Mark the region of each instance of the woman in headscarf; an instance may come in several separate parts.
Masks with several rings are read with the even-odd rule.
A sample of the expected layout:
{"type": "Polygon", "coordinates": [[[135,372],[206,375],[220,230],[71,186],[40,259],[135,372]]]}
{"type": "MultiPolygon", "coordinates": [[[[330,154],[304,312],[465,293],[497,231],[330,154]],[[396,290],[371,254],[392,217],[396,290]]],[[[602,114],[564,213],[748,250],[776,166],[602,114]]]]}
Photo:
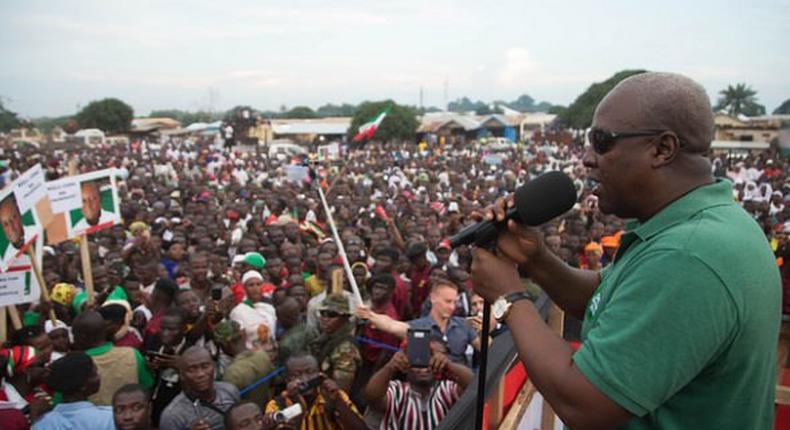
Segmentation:
{"type": "Polygon", "coordinates": [[[257,270],[250,270],[243,275],[242,282],[245,292],[245,299],[233,308],[230,314],[230,319],[236,321],[245,332],[247,348],[251,350],[268,349],[275,345],[276,311],[272,305],[263,301],[262,287],[264,283],[263,276],[257,270]]]}
{"type": "Polygon", "coordinates": [[[364,262],[358,261],[351,265],[351,271],[362,296],[363,300],[367,302],[369,299],[369,295],[367,289],[365,286],[369,278],[371,277],[370,272],[367,266],[364,262]]]}

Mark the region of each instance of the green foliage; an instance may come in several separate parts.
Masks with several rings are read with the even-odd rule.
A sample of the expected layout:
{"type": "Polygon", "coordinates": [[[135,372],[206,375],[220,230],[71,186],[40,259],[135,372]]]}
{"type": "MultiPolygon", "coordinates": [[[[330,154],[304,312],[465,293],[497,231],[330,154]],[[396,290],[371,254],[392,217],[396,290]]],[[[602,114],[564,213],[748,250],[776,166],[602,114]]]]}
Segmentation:
{"type": "Polygon", "coordinates": [[[787,99],[778,107],[773,111],[773,114],[775,115],[786,114],[784,115],[790,114],[790,99],[787,99]]]}
{"type": "Polygon", "coordinates": [[[467,97],[463,97],[454,101],[453,101],[448,104],[448,111],[455,112],[463,112],[476,111],[486,109],[488,109],[488,105],[484,101],[479,101],[473,102],[467,97]]]}
{"type": "Polygon", "coordinates": [[[281,115],[282,118],[307,119],[316,118],[317,114],[310,108],[306,106],[298,106],[293,108],[281,115]]]}
{"type": "Polygon", "coordinates": [[[149,117],[161,117],[170,118],[178,121],[185,127],[193,123],[201,122],[208,123],[218,120],[221,117],[206,111],[200,111],[192,112],[176,109],[164,109],[162,110],[154,110],[150,112],[149,117]]]}
{"type": "Polygon", "coordinates": [[[341,105],[336,105],[329,103],[320,107],[316,110],[316,114],[321,117],[349,117],[354,115],[356,111],[357,107],[355,105],[344,103],[341,105]]]}
{"type": "Polygon", "coordinates": [[[97,128],[111,134],[116,133],[122,133],[129,130],[133,116],[133,109],[129,105],[118,99],[114,98],[107,98],[105,99],[91,102],[76,115],[77,122],[81,128],[97,128]]]}
{"type": "Polygon", "coordinates": [[[22,123],[19,119],[16,113],[6,109],[3,104],[1,99],[0,102],[0,132],[7,132],[12,129],[20,127],[22,123]]]}
{"type": "Polygon", "coordinates": [[[64,129],[69,125],[69,123],[74,121],[73,116],[67,115],[66,116],[52,117],[44,117],[32,119],[32,123],[36,126],[35,127],[44,133],[49,133],[56,127],[60,127],[64,129]]]}
{"type": "Polygon", "coordinates": [[[499,106],[503,105],[515,110],[522,112],[532,112],[547,111],[553,106],[551,103],[544,101],[536,104],[534,99],[527,94],[523,94],[516,99],[509,102],[501,100],[496,100],[491,104],[498,107],[492,108],[490,104],[483,101],[473,101],[467,97],[462,97],[448,104],[448,111],[455,112],[468,112],[473,111],[478,115],[484,115],[504,112],[499,106]]]}
{"type": "Polygon", "coordinates": [[[726,89],[719,91],[720,97],[717,104],[713,109],[717,111],[726,111],[729,115],[736,116],[740,114],[748,116],[756,116],[765,114],[765,107],[757,102],[756,94],[758,93],[745,83],[739,83],[734,86],[728,85],[726,89]]]}
{"type": "Polygon", "coordinates": [[[535,101],[530,95],[525,94],[520,96],[512,102],[507,104],[509,108],[524,112],[528,112],[535,108],[535,101]]]}
{"type": "Polygon", "coordinates": [[[617,73],[605,81],[592,84],[586,91],[577,97],[574,101],[560,116],[560,120],[563,125],[574,128],[581,129],[587,128],[591,125],[594,112],[597,106],[607,93],[609,93],[618,83],[627,78],[634,75],[646,72],[645,70],[625,70],[617,73]]]}
{"type": "Polygon", "coordinates": [[[564,106],[560,105],[555,105],[548,109],[548,113],[553,114],[555,114],[561,117],[564,115],[568,108],[564,106]]]}
{"type": "Polygon", "coordinates": [[[415,108],[407,106],[398,105],[393,100],[387,100],[375,102],[364,102],[359,105],[351,123],[348,133],[351,138],[356,134],[360,126],[372,119],[387,107],[390,107],[390,111],[374,135],[372,140],[383,141],[389,141],[393,140],[410,141],[414,139],[419,123],[416,117],[417,113],[415,108]]]}

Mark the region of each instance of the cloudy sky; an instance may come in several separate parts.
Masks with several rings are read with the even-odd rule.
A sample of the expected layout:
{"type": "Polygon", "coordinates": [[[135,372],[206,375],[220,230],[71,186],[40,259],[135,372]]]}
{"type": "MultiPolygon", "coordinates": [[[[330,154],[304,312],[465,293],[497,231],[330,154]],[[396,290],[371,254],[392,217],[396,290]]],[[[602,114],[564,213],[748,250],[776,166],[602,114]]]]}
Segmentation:
{"type": "Polygon", "coordinates": [[[682,72],[703,83],[712,97],[728,83],[746,82],[758,91],[758,99],[771,111],[790,95],[790,0],[737,1],[554,1],[500,0],[495,2],[430,0],[366,1],[233,1],[66,1],[0,0],[0,96],[7,107],[27,117],[70,114],[92,100],[113,96],[129,102],[139,116],[158,108],[222,110],[240,104],[275,110],[282,106],[308,105],[315,108],[322,104],[390,98],[416,106],[422,86],[425,106],[442,106],[449,100],[464,96],[482,100],[513,99],[526,92],[538,100],[567,104],[593,82],[602,80],[624,68],[682,72]]]}

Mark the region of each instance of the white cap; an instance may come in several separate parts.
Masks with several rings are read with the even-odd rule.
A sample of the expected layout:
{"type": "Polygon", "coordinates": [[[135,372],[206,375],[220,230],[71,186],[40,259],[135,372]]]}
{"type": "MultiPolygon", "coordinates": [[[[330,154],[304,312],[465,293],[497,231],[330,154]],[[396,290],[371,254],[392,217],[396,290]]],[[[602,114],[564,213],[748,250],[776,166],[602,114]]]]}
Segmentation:
{"type": "Polygon", "coordinates": [[[246,271],[242,278],[242,284],[246,284],[249,280],[253,279],[257,279],[261,281],[263,281],[263,277],[259,272],[254,270],[246,271]]]}

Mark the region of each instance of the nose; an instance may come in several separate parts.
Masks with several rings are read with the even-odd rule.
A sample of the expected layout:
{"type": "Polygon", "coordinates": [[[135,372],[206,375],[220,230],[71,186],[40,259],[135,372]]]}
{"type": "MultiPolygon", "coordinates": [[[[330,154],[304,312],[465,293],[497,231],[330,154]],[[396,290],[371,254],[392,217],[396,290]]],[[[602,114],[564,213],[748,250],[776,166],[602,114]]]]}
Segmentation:
{"type": "Polygon", "coordinates": [[[587,147],[582,157],[582,163],[585,167],[589,168],[593,168],[597,166],[597,156],[591,147],[587,147]]]}

